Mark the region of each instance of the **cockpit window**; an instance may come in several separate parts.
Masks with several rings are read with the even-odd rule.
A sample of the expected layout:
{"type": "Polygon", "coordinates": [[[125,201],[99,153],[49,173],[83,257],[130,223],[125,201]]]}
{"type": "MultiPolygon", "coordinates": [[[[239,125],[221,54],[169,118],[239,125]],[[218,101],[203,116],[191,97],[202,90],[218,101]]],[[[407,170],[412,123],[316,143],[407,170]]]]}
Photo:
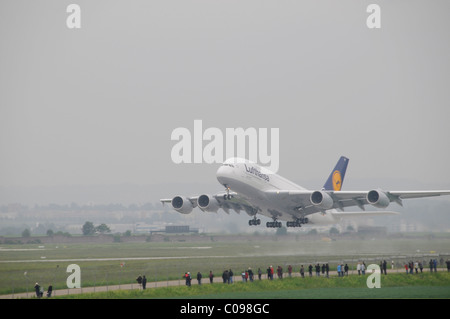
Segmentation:
{"type": "Polygon", "coordinates": [[[234,165],[226,163],[222,164],[225,166],[228,166],[234,168],[234,165]]]}

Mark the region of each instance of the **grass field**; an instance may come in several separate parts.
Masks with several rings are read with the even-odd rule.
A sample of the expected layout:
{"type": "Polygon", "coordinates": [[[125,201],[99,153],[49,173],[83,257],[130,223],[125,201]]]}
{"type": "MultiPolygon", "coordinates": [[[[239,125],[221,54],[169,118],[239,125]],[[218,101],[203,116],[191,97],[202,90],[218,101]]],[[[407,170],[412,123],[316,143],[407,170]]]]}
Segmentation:
{"type": "Polygon", "coordinates": [[[190,287],[183,286],[140,290],[127,290],[82,294],[76,294],[59,297],[65,299],[106,299],[116,298],[121,299],[153,299],[157,298],[208,299],[298,299],[304,298],[311,299],[328,299],[389,298],[431,298],[436,299],[443,298],[450,299],[450,274],[445,272],[427,273],[413,275],[408,275],[401,273],[382,276],[380,288],[369,289],[366,285],[367,276],[360,276],[356,275],[345,277],[335,277],[327,278],[323,277],[287,278],[280,280],[257,280],[251,283],[238,282],[231,284],[194,285],[190,287]]]}
{"type": "MultiPolygon", "coordinates": [[[[338,263],[348,263],[352,273],[358,260],[364,260],[367,264],[376,263],[383,259],[395,261],[397,267],[401,267],[405,261],[420,259],[426,261],[437,256],[443,256],[447,259],[450,252],[450,240],[448,236],[444,238],[396,239],[345,240],[328,241],[300,239],[291,241],[275,238],[271,241],[260,241],[257,236],[249,236],[248,240],[242,241],[217,242],[209,240],[203,242],[125,243],[94,244],[36,245],[1,245],[0,250],[0,294],[9,294],[29,291],[33,293],[33,287],[36,281],[46,288],[48,284],[52,284],[54,289],[67,289],[66,281],[69,274],[66,270],[68,265],[77,263],[81,268],[82,287],[102,286],[135,283],[135,278],[140,274],[145,274],[148,279],[148,287],[152,287],[152,282],[157,281],[180,280],[185,271],[189,271],[195,276],[198,270],[206,277],[211,269],[216,277],[220,277],[224,269],[232,269],[237,274],[251,266],[254,270],[260,268],[264,271],[270,265],[283,267],[286,273],[287,265],[292,265],[297,273],[301,264],[329,262],[331,270],[335,270],[338,263]]],[[[213,295],[236,294],[236,298],[255,296],[263,298],[272,291],[283,297],[283,290],[289,296],[304,296],[305,288],[265,287],[248,295],[244,292],[234,291],[216,291],[213,295]]],[[[315,293],[322,295],[333,290],[348,289],[340,286],[330,287],[320,286],[308,288],[312,297],[315,293]]],[[[440,286],[423,281],[413,285],[430,287],[430,296],[441,295],[444,289],[440,286]]],[[[393,287],[392,296],[398,295],[397,286],[386,283],[382,290],[387,294],[387,288],[393,287]]],[[[200,298],[212,295],[207,291],[202,289],[196,296],[200,298]]],[[[359,296],[358,286],[352,286],[348,293],[359,296]]],[[[252,283],[256,287],[270,283],[252,283]]],[[[343,295],[342,292],[335,291],[332,295],[343,295]]],[[[182,291],[186,287],[177,287],[182,291]]],[[[423,294],[424,288],[419,290],[423,294]]],[[[207,289],[205,285],[200,288],[207,289]]],[[[129,296],[125,298],[136,298],[129,296]]]]}

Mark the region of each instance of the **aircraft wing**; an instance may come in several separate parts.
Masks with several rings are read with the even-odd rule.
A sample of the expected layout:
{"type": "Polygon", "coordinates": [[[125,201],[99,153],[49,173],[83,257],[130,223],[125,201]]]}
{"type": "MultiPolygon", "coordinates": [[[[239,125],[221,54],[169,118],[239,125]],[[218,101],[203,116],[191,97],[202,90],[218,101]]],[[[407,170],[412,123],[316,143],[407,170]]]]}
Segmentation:
{"type": "Polygon", "coordinates": [[[206,194],[188,197],[176,196],[171,199],[159,199],[163,204],[170,203],[175,210],[181,213],[187,214],[191,212],[193,208],[198,207],[203,211],[208,212],[217,212],[218,209],[223,209],[228,215],[232,209],[237,213],[244,211],[251,216],[253,216],[260,210],[253,205],[245,198],[237,193],[229,191],[231,192],[221,192],[211,195],[206,194]]]}
{"type": "Polygon", "coordinates": [[[419,198],[446,195],[450,195],[450,190],[432,191],[385,191],[378,189],[367,191],[328,191],[324,190],[320,191],[300,190],[285,190],[267,191],[266,196],[272,200],[278,202],[289,210],[294,216],[296,212],[300,212],[303,216],[331,209],[338,209],[342,211],[347,207],[352,207],[356,206],[365,211],[365,205],[371,205],[380,208],[386,208],[391,202],[395,202],[402,206],[402,199],[419,198]]]}

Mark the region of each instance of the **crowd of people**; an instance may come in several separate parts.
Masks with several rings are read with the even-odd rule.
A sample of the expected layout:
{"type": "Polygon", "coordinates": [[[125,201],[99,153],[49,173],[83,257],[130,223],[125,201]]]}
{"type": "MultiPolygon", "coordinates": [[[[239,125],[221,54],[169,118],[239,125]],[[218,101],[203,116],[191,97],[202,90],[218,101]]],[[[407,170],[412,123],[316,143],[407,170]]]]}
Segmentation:
{"type": "MultiPolygon", "coordinates": [[[[283,279],[283,267],[278,265],[276,269],[271,265],[263,272],[260,267],[255,273],[251,267],[239,273],[240,277],[242,278],[242,282],[253,282],[256,275],[261,281],[265,272],[267,280],[273,280],[275,275],[276,275],[278,279],[283,279]]],[[[323,262],[321,266],[318,262],[316,265],[310,264],[306,267],[302,264],[298,271],[302,279],[306,275],[319,277],[321,276],[329,278],[330,272],[329,264],[323,262]]],[[[423,268],[422,263],[418,261],[414,262],[410,261],[405,264],[406,273],[413,273],[413,268],[417,274],[418,271],[422,272],[423,268]]],[[[227,269],[222,272],[222,282],[225,284],[233,284],[235,274],[231,269],[227,269]]],[[[343,277],[348,276],[350,267],[347,263],[337,264],[336,273],[338,277],[343,277]]],[[[358,275],[365,275],[367,267],[365,261],[357,262],[356,269],[358,275]]],[[[381,260],[379,266],[382,274],[387,275],[388,264],[386,260],[381,260]]],[[[437,271],[437,267],[438,263],[436,259],[430,259],[429,266],[431,271],[437,271]]],[[[186,281],[186,286],[191,286],[191,277],[190,272],[186,272],[183,277],[186,281]]],[[[292,277],[294,269],[292,265],[288,265],[287,270],[288,276],[292,277]]],[[[201,285],[202,275],[199,271],[197,274],[197,281],[199,285],[201,285]]],[[[211,270],[208,275],[210,283],[213,283],[214,275],[211,270]]],[[[448,272],[450,272],[450,260],[447,260],[446,262],[448,272]]],[[[391,269],[395,270],[395,264],[393,260],[391,263],[391,269]]],[[[440,264],[444,264],[442,260],[440,264]]]]}
{"type": "MultiPolygon", "coordinates": [[[[425,261],[410,261],[406,263],[405,262],[404,267],[407,275],[408,274],[413,274],[415,271],[416,275],[420,271],[421,274],[423,272],[424,266],[425,261]]],[[[430,259],[428,263],[429,271],[432,272],[437,272],[437,269],[438,263],[437,259],[430,259]]],[[[447,267],[447,271],[450,272],[450,260],[446,259],[448,260],[445,262],[447,267]]],[[[441,266],[443,263],[443,259],[441,259],[440,262],[441,266]]]]}
{"type": "MultiPolygon", "coordinates": [[[[243,282],[253,282],[256,274],[258,280],[262,280],[263,275],[265,272],[267,280],[273,280],[275,273],[278,279],[283,279],[283,266],[277,266],[276,271],[271,264],[264,273],[260,267],[255,273],[250,266],[240,273],[243,282]]],[[[307,268],[301,265],[298,271],[301,277],[305,277],[306,270],[309,277],[313,277],[313,272],[317,278],[323,276],[329,279],[330,270],[328,262],[321,265],[318,263],[314,265],[310,263],[307,268]]],[[[406,274],[422,273],[424,268],[425,261],[410,261],[404,264],[406,274]]],[[[224,284],[232,284],[235,275],[231,269],[225,269],[222,274],[222,280],[224,284]]],[[[341,263],[337,265],[336,270],[338,277],[348,276],[349,272],[349,265],[341,263]]],[[[437,272],[438,264],[443,265],[444,263],[442,258],[438,263],[437,259],[429,259],[428,266],[430,272],[437,272]]],[[[356,269],[358,275],[365,275],[367,268],[365,262],[357,262],[356,269]]],[[[136,279],[140,289],[145,290],[147,281],[145,275],[139,275],[136,279]]],[[[34,287],[37,298],[43,297],[44,291],[43,287],[36,283],[34,287]]],[[[186,272],[183,276],[186,286],[190,287],[192,279],[190,272],[186,272]]],[[[379,265],[382,274],[387,274],[387,263],[384,259],[379,265]]],[[[288,277],[292,277],[294,269],[292,265],[288,265],[287,269],[288,277]]],[[[198,285],[201,285],[203,276],[199,271],[196,277],[198,285]]],[[[210,283],[214,283],[214,274],[211,270],[208,276],[210,283]]],[[[53,289],[51,283],[47,290],[47,297],[51,297],[53,289]]],[[[445,262],[448,272],[450,272],[450,260],[447,259],[445,262]]],[[[395,270],[395,264],[392,260],[390,269],[395,270]]]]}

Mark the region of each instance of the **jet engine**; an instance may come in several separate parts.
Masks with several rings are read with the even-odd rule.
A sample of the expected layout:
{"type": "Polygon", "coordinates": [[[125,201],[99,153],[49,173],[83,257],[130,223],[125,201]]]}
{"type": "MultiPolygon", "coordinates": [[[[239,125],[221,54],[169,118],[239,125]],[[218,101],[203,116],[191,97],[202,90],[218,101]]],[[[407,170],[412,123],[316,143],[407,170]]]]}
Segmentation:
{"type": "Polygon", "coordinates": [[[390,204],[390,200],[385,192],[380,190],[370,190],[367,195],[367,199],[368,203],[376,207],[381,208],[385,208],[390,204]]]}
{"type": "Polygon", "coordinates": [[[330,195],[325,192],[321,191],[315,191],[311,194],[310,199],[311,203],[316,206],[322,209],[330,209],[332,208],[334,204],[334,200],[332,199],[330,195]]]}
{"type": "Polygon", "coordinates": [[[172,199],[171,203],[173,208],[174,209],[178,212],[184,214],[189,214],[193,210],[193,206],[191,202],[186,198],[181,196],[176,196],[172,199]]]}
{"type": "Polygon", "coordinates": [[[217,200],[213,197],[209,195],[204,194],[199,196],[197,202],[198,206],[202,211],[211,212],[217,212],[217,211],[219,208],[219,204],[217,200]]]}

